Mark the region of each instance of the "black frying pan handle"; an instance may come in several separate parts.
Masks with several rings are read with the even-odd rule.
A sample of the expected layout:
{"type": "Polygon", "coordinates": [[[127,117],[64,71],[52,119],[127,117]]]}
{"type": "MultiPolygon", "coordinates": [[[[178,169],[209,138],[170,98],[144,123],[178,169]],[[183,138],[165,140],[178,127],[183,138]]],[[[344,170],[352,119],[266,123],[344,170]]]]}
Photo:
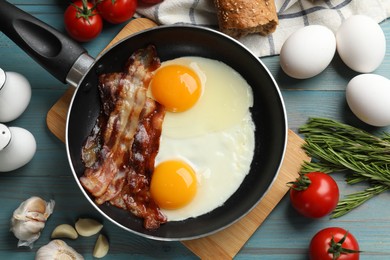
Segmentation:
{"type": "Polygon", "coordinates": [[[66,83],[66,78],[74,63],[86,50],[73,40],[57,31],[55,29],[4,0],[0,0],[0,30],[35,60],[45,69],[62,82],[66,83]]]}

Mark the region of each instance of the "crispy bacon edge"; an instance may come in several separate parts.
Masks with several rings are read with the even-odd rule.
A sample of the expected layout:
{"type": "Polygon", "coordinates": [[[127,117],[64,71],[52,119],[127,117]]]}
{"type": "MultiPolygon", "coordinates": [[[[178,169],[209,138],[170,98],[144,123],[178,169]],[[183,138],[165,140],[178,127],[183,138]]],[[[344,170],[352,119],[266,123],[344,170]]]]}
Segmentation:
{"type": "Polygon", "coordinates": [[[140,49],[131,55],[123,72],[103,74],[99,76],[99,87],[101,102],[101,111],[96,123],[82,148],[82,159],[85,165],[85,171],[79,182],[94,196],[97,204],[108,202],[115,206],[129,211],[136,216],[144,219],[144,228],[151,230],[156,229],[167,220],[151,197],[149,189],[151,177],[154,167],[154,160],[158,152],[163,120],[165,113],[164,108],[158,103],[146,96],[147,89],[153,73],[160,65],[160,61],[158,57],[154,46],[150,45],[144,49],[140,49]]]}

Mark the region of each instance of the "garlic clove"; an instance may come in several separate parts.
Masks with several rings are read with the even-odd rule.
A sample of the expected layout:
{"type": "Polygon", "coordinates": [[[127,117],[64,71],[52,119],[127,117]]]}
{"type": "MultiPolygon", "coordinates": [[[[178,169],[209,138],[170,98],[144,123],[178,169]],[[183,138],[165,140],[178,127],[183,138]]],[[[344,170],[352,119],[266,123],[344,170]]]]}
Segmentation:
{"type": "Polygon", "coordinates": [[[19,239],[18,243],[18,247],[23,246],[29,246],[31,249],[33,244],[39,237],[41,232],[45,225],[47,218],[52,214],[55,203],[52,199],[49,203],[45,201],[39,197],[34,196],[22,202],[19,206],[13,213],[11,220],[11,226],[10,231],[19,239]]]}
{"type": "Polygon", "coordinates": [[[96,258],[102,258],[108,253],[109,249],[109,244],[107,239],[105,235],[99,234],[98,238],[95,244],[93,252],[93,256],[96,258]]]}
{"type": "Polygon", "coordinates": [[[27,207],[27,209],[31,212],[37,212],[43,214],[45,214],[46,217],[46,206],[47,206],[46,202],[42,199],[38,197],[32,197],[26,201],[27,207]]]}
{"type": "Polygon", "coordinates": [[[103,225],[99,222],[93,219],[89,218],[79,218],[75,224],[75,228],[79,235],[86,237],[88,237],[97,234],[103,227],[103,225]]]}
{"type": "Polygon", "coordinates": [[[74,227],[68,224],[61,224],[54,229],[51,235],[51,238],[63,238],[76,239],[78,238],[78,234],[74,227]]]}
{"type": "Polygon", "coordinates": [[[46,245],[42,246],[36,253],[35,260],[82,260],[85,258],[62,240],[55,239],[46,245]]]}

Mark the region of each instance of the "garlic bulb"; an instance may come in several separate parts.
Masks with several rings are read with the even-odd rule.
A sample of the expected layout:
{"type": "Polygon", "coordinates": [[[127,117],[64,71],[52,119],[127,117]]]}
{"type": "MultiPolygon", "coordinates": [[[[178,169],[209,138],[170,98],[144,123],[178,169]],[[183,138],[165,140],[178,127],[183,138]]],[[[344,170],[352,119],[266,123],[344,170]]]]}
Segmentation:
{"type": "Polygon", "coordinates": [[[35,258],[37,260],[82,260],[85,258],[77,252],[71,247],[67,245],[64,241],[56,239],[55,239],[46,245],[41,247],[37,252],[35,258]]]}
{"type": "Polygon", "coordinates": [[[53,200],[47,202],[42,199],[38,197],[34,196],[21,203],[19,207],[14,211],[11,220],[11,227],[10,231],[14,233],[15,237],[19,239],[18,246],[28,246],[32,249],[32,244],[38,239],[48,217],[52,214],[55,203],[53,200]]]}

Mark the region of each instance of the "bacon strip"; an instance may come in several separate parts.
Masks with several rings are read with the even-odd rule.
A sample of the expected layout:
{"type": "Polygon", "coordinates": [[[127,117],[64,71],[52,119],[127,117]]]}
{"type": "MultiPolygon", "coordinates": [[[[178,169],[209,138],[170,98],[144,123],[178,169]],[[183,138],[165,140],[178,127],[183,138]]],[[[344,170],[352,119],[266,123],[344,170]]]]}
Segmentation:
{"type": "Polygon", "coordinates": [[[152,199],[149,190],[151,175],[154,169],[154,159],[158,152],[162,123],[165,113],[162,106],[146,96],[146,91],[152,76],[152,72],[159,67],[160,63],[153,46],[136,52],[130,57],[124,73],[116,73],[104,74],[99,77],[99,87],[102,104],[101,112],[96,124],[82,149],[82,158],[86,168],[84,174],[80,179],[81,184],[95,197],[96,204],[101,204],[108,201],[115,206],[128,210],[137,216],[143,218],[145,228],[150,229],[158,228],[161,223],[165,223],[166,219],[152,199]]]}

